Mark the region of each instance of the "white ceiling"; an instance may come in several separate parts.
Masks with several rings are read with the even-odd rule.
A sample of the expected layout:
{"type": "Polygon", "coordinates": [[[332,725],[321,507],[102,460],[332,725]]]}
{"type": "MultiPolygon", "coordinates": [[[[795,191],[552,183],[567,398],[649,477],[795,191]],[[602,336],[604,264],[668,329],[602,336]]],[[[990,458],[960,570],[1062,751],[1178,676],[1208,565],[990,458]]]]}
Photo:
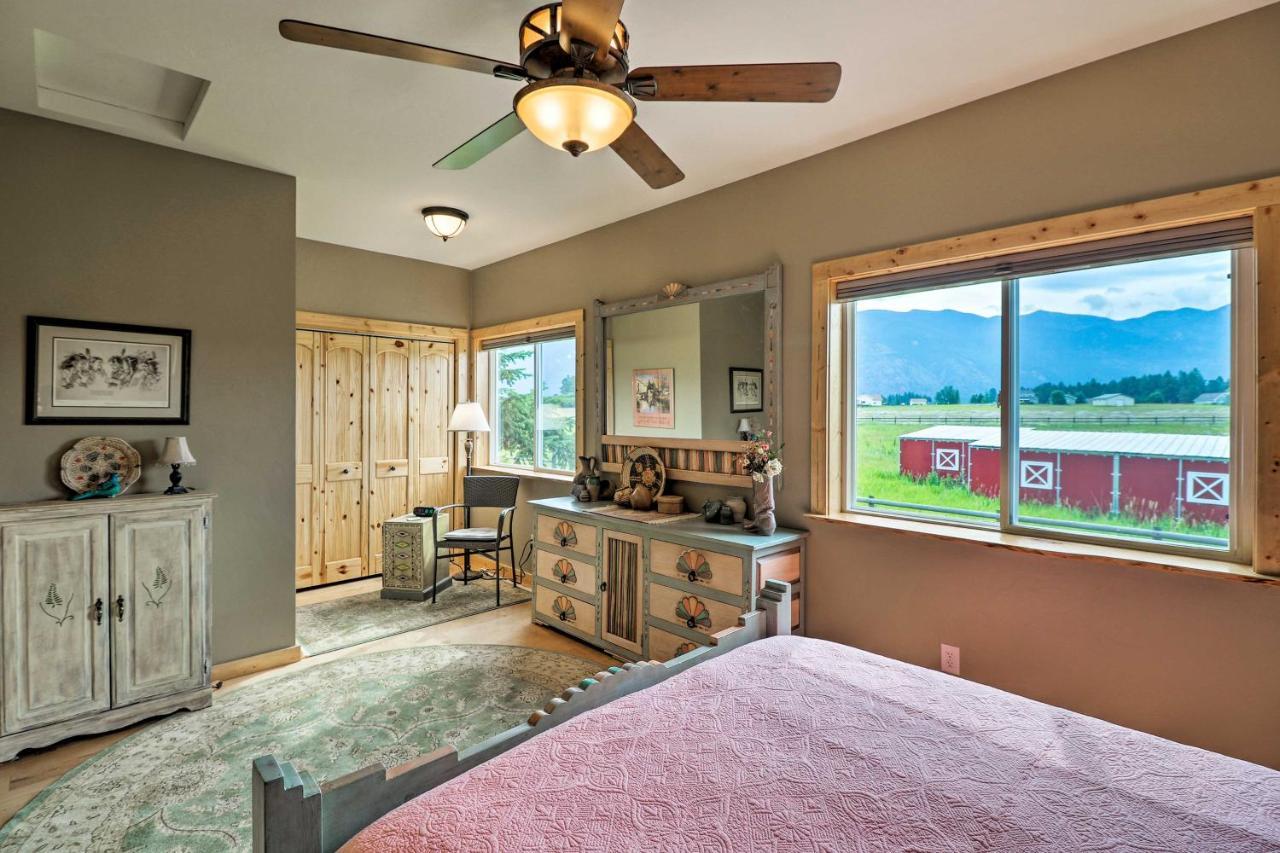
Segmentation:
{"type": "Polygon", "coordinates": [[[537,0],[48,0],[4,0],[0,5],[0,106],[65,120],[297,176],[297,234],[303,237],[465,267],[474,268],[710,189],[974,99],[1262,6],[1273,0],[661,0],[631,0],[623,14],[632,34],[632,65],[837,60],[844,66],[842,89],[829,105],[640,103],[639,121],[685,171],[687,179],[667,190],[652,191],[611,152],[591,153],[576,161],[525,134],[467,171],[433,171],[430,163],[510,110],[518,84],[461,71],[286,42],[275,30],[278,19],[291,17],[407,39],[515,62],[517,24],[537,0]],[[46,111],[37,105],[33,49],[36,28],[212,81],[185,139],[161,132],[120,128],[46,111]],[[458,206],[473,214],[467,233],[445,245],[429,236],[416,212],[427,203],[458,206]]]}

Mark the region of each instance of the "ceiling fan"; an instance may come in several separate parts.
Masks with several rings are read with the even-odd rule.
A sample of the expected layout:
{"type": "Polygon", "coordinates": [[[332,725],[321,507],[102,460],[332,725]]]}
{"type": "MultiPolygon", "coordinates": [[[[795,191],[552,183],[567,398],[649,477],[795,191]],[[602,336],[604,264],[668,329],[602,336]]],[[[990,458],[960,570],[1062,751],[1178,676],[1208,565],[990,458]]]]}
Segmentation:
{"type": "Polygon", "coordinates": [[[464,170],[527,129],[547,145],[568,151],[573,157],[609,146],[655,190],[681,181],[685,175],[635,121],[636,101],[710,101],[829,102],[840,83],[841,67],[835,62],[651,67],[629,69],[629,33],[620,18],[624,0],[565,0],[537,7],[524,18],[519,28],[520,60],[519,65],[402,40],[294,20],[282,20],[278,26],[282,37],[294,41],[439,65],[526,83],[514,97],[514,110],[436,162],[435,168],[464,170]]]}

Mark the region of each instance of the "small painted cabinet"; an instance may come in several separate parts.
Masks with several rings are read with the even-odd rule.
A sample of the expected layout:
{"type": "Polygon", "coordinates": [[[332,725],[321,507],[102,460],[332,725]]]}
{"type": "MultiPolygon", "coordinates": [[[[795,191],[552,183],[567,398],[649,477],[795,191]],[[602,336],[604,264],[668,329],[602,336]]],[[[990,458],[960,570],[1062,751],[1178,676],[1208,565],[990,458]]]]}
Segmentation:
{"type": "Polygon", "coordinates": [[[769,536],[755,536],[735,527],[708,524],[700,520],[649,524],[590,512],[569,497],[531,501],[536,516],[533,620],[599,647],[623,659],[669,659],[710,643],[713,634],[737,624],[740,613],[754,608],[760,586],[771,577],[793,584],[792,631],[803,632],[802,615],[805,532],[781,529],[769,536]]]}
{"type": "Polygon", "coordinates": [[[49,744],[73,735],[104,731],[177,709],[203,707],[211,702],[208,581],[211,495],[125,497],[95,502],[47,502],[0,508],[0,641],[3,645],[3,677],[0,695],[0,760],[8,760],[24,748],[49,744]]]}

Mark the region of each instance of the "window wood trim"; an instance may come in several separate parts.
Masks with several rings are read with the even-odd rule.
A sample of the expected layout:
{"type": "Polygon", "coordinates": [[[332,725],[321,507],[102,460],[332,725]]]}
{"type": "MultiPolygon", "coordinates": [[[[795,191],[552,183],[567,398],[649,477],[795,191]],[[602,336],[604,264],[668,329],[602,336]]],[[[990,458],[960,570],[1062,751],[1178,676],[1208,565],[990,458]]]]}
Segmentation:
{"type": "MultiPolygon", "coordinates": [[[[582,308],[551,314],[474,329],[470,333],[470,345],[471,361],[474,366],[469,399],[479,402],[490,424],[495,421],[489,408],[491,395],[489,361],[483,348],[488,341],[564,329],[572,329],[575,342],[575,367],[577,380],[575,384],[575,456],[585,455],[585,410],[584,387],[585,355],[584,335],[585,331],[585,312],[582,308]]],[[[472,465],[477,468],[495,468],[490,463],[489,433],[477,436],[472,465]]],[[[544,473],[541,469],[507,468],[506,470],[536,475],[544,473]]]]}
{"type": "Polygon", "coordinates": [[[1280,176],[1053,218],[815,263],[812,270],[811,447],[810,513],[819,516],[843,516],[845,434],[847,417],[840,373],[846,342],[835,297],[837,285],[870,277],[1004,255],[1039,248],[1069,245],[1239,217],[1252,217],[1257,281],[1255,320],[1257,367],[1255,397],[1256,420],[1252,507],[1243,507],[1252,520],[1252,570],[1263,575],[1280,575],[1280,429],[1280,176]]]}

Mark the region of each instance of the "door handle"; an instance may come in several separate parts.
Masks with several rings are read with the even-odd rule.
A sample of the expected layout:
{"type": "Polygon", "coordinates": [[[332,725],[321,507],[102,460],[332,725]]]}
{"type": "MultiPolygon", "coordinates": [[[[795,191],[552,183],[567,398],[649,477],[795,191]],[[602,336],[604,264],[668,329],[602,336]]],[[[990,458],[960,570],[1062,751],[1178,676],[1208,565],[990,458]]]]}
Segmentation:
{"type": "Polygon", "coordinates": [[[103,620],[104,606],[103,598],[99,597],[94,604],[94,611],[95,621],[97,625],[101,625],[103,620]]]}
{"type": "Polygon", "coordinates": [[[123,595],[119,595],[116,600],[117,618],[119,622],[123,622],[125,615],[125,600],[123,595]]]}

